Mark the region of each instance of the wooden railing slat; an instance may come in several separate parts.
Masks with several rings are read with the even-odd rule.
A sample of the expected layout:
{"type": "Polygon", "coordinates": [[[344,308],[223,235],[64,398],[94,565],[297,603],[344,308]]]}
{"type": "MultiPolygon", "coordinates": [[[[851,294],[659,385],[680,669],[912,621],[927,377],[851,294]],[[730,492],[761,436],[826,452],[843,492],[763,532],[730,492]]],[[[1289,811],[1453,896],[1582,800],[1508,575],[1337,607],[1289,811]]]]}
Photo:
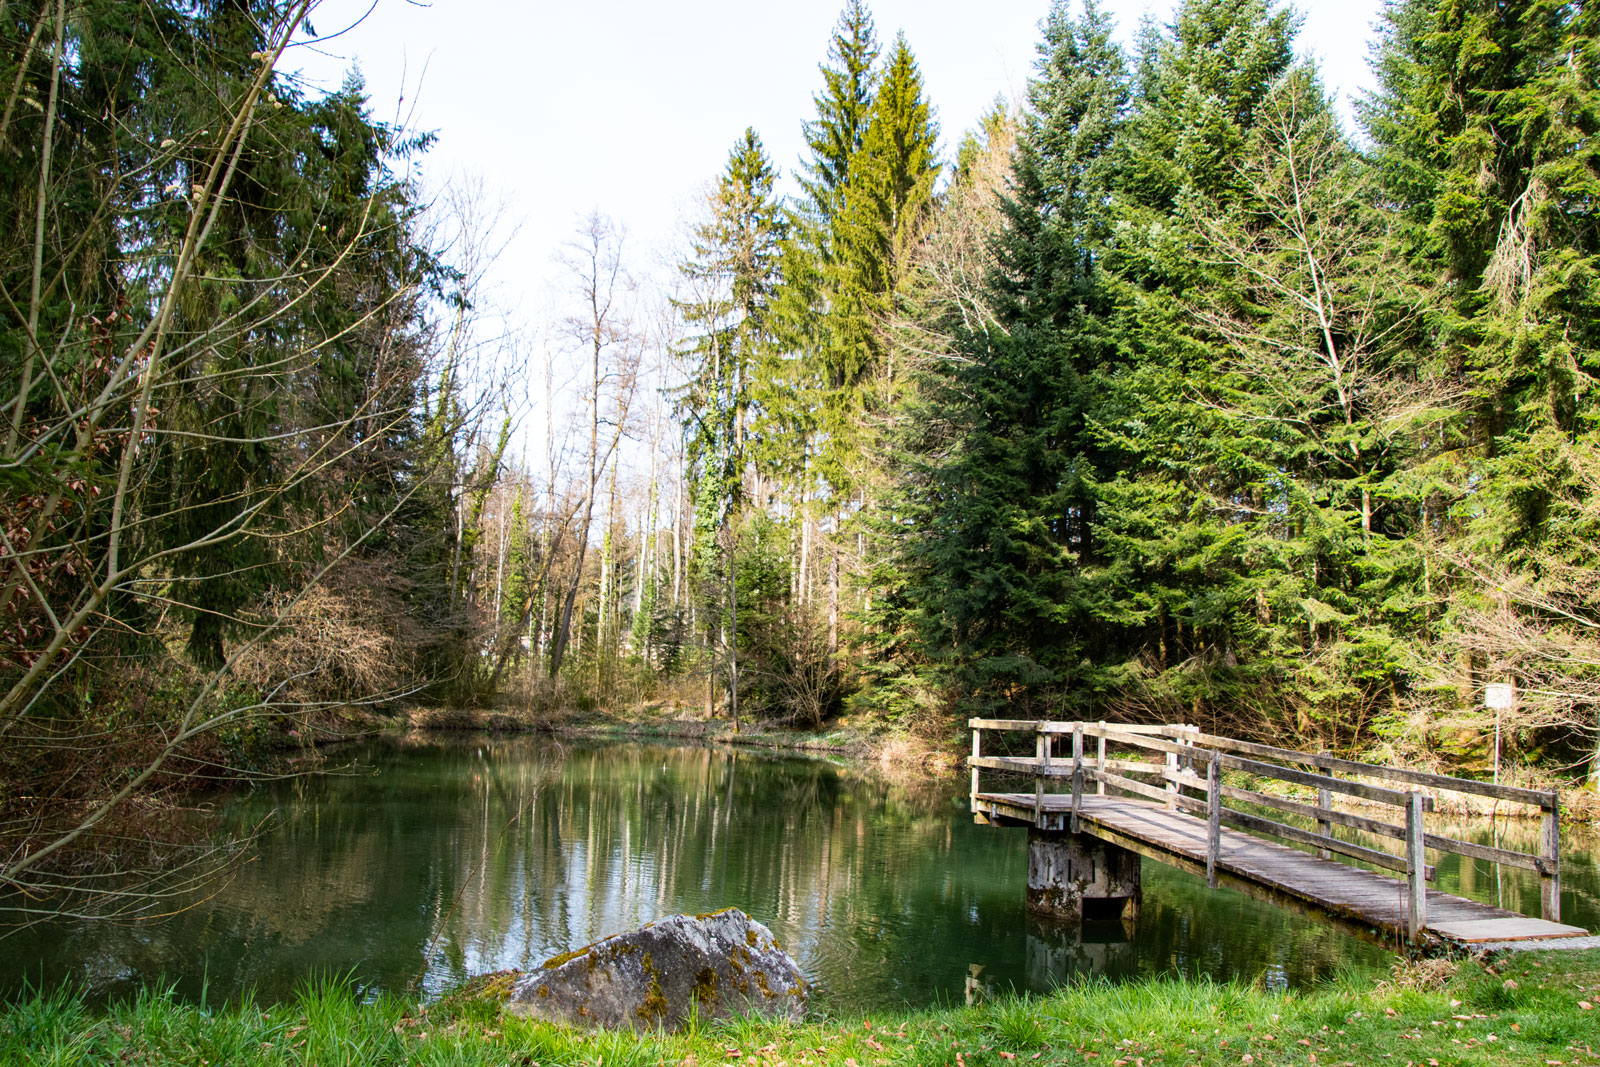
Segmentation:
{"type": "Polygon", "coordinates": [[[1330,790],[1393,806],[1404,807],[1409,803],[1409,794],[1396,790],[1349,781],[1324,775],[1277,766],[1237,756],[1221,755],[1220,760],[1224,769],[1242,770],[1260,777],[1281,780],[1313,787],[1326,787],[1330,790]]]}
{"type": "MultiPolygon", "coordinates": [[[[1396,840],[1405,840],[1405,827],[1349,813],[1328,809],[1271,795],[1224,785],[1222,796],[1276,809],[1291,814],[1333,823],[1396,840]]],[[[1536,872],[1540,870],[1541,860],[1528,854],[1427,833],[1424,838],[1425,846],[1442,852],[1482,859],[1536,872]]]]}
{"type": "Polygon", "coordinates": [[[1010,771],[1030,776],[1039,776],[1053,778],[1069,777],[1071,773],[1070,766],[1065,764],[1054,764],[1045,768],[1039,767],[1031,757],[1007,757],[985,756],[969,758],[968,762],[970,767],[992,770],[1010,771]]]}
{"type": "Polygon", "coordinates": [[[1222,789],[1223,796],[1252,803],[1308,818],[1327,821],[1402,841],[1405,833],[1403,826],[1331,809],[1323,810],[1319,806],[1236,787],[1224,785],[1222,789]]]}
{"type": "Polygon", "coordinates": [[[1111,787],[1165,803],[1168,795],[1164,789],[1146,784],[1114,773],[1104,772],[1097,772],[1096,777],[1111,787]]]}

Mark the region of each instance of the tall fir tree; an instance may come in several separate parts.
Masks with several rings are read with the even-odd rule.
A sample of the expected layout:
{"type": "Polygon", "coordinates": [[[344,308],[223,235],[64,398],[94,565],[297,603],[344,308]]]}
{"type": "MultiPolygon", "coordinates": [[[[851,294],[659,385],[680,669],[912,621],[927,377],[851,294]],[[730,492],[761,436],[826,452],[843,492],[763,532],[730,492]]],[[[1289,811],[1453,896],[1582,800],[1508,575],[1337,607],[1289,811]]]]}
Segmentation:
{"type": "Polygon", "coordinates": [[[864,477],[877,452],[867,419],[882,406],[892,368],[888,357],[887,326],[913,247],[925,228],[940,167],[935,154],[938,130],[924,96],[922,78],[908,43],[902,34],[896,40],[872,107],[869,124],[850,166],[831,225],[831,253],[823,275],[827,304],[820,373],[821,382],[819,471],[837,495],[862,492],[864,477]]]}
{"type": "Polygon", "coordinates": [[[1107,16],[1090,3],[1077,18],[1066,2],[1052,7],[1013,160],[1009,194],[1001,202],[1002,228],[992,243],[994,261],[983,290],[990,317],[954,316],[948,327],[953,358],[928,361],[910,432],[903,441],[901,551],[923,652],[976,710],[1006,704],[1046,712],[1061,708],[1065,693],[1087,694],[1074,685],[1086,643],[1094,640],[1078,587],[1093,510],[1093,470],[1101,461],[1087,423],[1089,382],[1103,374],[1112,352],[1102,326],[1110,310],[1098,258],[1107,230],[1108,152],[1128,99],[1126,65],[1107,16]],[[950,437],[923,432],[927,424],[953,426],[950,437]]]}
{"type": "Polygon", "coordinates": [[[1251,654],[1265,572],[1247,550],[1247,528],[1236,520],[1251,507],[1264,468],[1231,444],[1232,425],[1206,399],[1219,350],[1228,342],[1189,314],[1216,284],[1195,248],[1201,239],[1186,206],[1202,199],[1213,213],[1235,210],[1249,181],[1238,165],[1248,157],[1261,106],[1291,66],[1295,16],[1267,1],[1186,0],[1167,28],[1144,27],[1133,111],[1114,148],[1113,227],[1104,260],[1115,281],[1120,365],[1095,413],[1103,446],[1117,453],[1116,477],[1099,484],[1096,535],[1104,563],[1093,576],[1094,615],[1115,637],[1117,654],[1101,657],[1101,684],[1121,692],[1154,717],[1196,717],[1236,703],[1273,664],[1251,654]]]}
{"type": "MultiPolygon", "coordinates": [[[[707,217],[694,228],[692,258],[680,265],[689,294],[675,303],[680,316],[693,332],[688,351],[690,377],[679,403],[685,418],[695,519],[690,558],[690,579],[698,589],[707,649],[714,652],[724,637],[736,656],[738,640],[736,572],[733,566],[741,513],[750,491],[748,460],[759,453],[748,437],[756,420],[751,407],[761,393],[760,372],[771,369],[772,308],[785,221],[773,194],[775,174],[756,131],[748,128],[733,150],[707,206],[707,217]]],[[[731,687],[737,692],[737,661],[726,664],[731,687]]]]}

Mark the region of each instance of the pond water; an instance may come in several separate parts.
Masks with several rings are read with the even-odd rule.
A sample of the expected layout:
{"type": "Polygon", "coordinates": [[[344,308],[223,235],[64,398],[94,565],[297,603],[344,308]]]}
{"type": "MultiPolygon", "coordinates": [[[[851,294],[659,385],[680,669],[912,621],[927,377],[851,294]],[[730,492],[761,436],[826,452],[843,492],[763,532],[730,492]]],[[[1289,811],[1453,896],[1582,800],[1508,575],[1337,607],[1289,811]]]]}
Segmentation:
{"type": "MultiPolygon", "coordinates": [[[[1139,920],[1060,928],[1034,922],[1025,915],[1026,833],[973,825],[960,780],[893,782],[864,769],[740,750],[642,745],[574,745],[545,738],[428,738],[390,739],[340,753],[344,772],[296,779],[225,802],[221,814],[229,831],[243,834],[270,817],[252,859],[223,887],[169,920],[126,926],[71,924],[32,927],[0,941],[0,997],[17,994],[24,982],[81,984],[93,1000],[122,996],[150,982],[171,982],[184,997],[233,997],[248,988],[267,1001],[285,998],[310,974],[346,974],[369,992],[434,994],[471,975],[507,967],[529,967],[565,950],[665,915],[737,906],[769,925],[814,982],[814,1003],[826,1010],[858,1010],[949,1003],[1008,990],[1041,990],[1088,974],[1118,979],[1170,973],[1301,987],[1346,966],[1385,966],[1390,954],[1324,923],[1224,890],[1206,891],[1202,880],[1153,862],[1144,863],[1144,908],[1139,920]]],[[[1538,888],[1450,858],[1442,867],[1441,889],[1467,883],[1472,894],[1537,913],[1538,888]]],[[[1594,850],[1567,848],[1565,919],[1595,927],[1600,882],[1594,850]]]]}

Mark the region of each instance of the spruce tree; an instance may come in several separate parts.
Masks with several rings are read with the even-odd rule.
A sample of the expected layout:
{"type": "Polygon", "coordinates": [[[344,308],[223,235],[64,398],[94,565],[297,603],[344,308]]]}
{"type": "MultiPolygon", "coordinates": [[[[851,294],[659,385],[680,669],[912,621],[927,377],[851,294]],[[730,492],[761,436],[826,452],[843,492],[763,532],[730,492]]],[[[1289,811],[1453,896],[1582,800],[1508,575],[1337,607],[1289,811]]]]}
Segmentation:
{"type": "Polygon", "coordinates": [[[837,495],[859,492],[862,474],[876,450],[866,420],[880,405],[879,396],[892,369],[887,360],[886,326],[913,247],[925,228],[940,167],[935,155],[938,131],[923,95],[922,77],[903,34],[897,38],[874,103],[868,128],[852,160],[832,224],[831,254],[822,276],[828,303],[821,354],[821,441],[818,470],[837,495]]]}
{"type": "MultiPolygon", "coordinates": [[[[708,206],[708,216],[694,230],[693,258],[680,265],[690,295],[675,304],[682,319],[694,332],[687,350],[691,375],[678,404],[685,418],[695,514],[689,573],[700,594],[707,649],[714,654],[721,634],[730,633],[729,647],[738,649],[737,592],[731,588],[741,511],[747,498],[747,462],[751,455],[752,403],[761,391],[756,384],[758,370],[771,365],[766,355],[772,345],[772,303],[784,226],[781,212],[773,196],[774,172],[756,131],[748,128],[733,149],[708,206]]],[[[737,686],[737,663],[729,663],[729,680],[737,686]]]]}
{"type": "Polygon", "coordinates": [[[1108,190],[1105,158],[1127,100],[1125,65],[1107,17],[1091,4],[1077,19],[1066,2],[1052,7],[1014,158],[1010,195],[1001,202],[1003,228],[996,237],[984,297],[990,318],[955,315],[948,324],[954,358],[929,360],[921,383],[914,432],[904,440],[901,552],[923,652],[978,710],[1005,702],[1046,712],[1057,708],[1092,636],[1078,588],[1092,506],[1089,471],[1100,462],[1086,422],[1088,387],[1110,357],[1102,326],[1109,309],[1099,266],[1108,190]],[[929,425],[953,427],[949,436],[926,432],[929,425]]]}
{"type": "Polygon", "coordinates": [[[873,18],[864,0],[849,0],[840,15],[827,52],[829,61],[820,66],[824,90],[813,98],[818,117],[803,124],[803,132],[810,155],[799,178],[807,200],[806,209],[812,220],[824,227],[822,252],[827,255],[826,223],[840,213],[844,187],[849,183],[852,163],[863,142],[869,125],[877,78],[876,62],[879,52],[873,18]]]}
{"type": "Polygon", "coordinates": [[[1116,477],[1099,484],[1095,533],[1104,563],[1094,576],[1093,610],[1103,629],[1114,635],[1116,654],[1102,657],[1101,684],[1126,691],[1160,717],[1194,715],[1209,703],[1236,703],[1273,663],[1254,654],[1260,611],[1274,569],[1250,550],[1247,527],[1237,520],[1266,505],[1260,495],[1270,462],[1235,445],[1233,425],[1206,398],[1225,337],[1195,321],[1191,310],[1220,294],[1195,248],[1203,240],[1186,205],[1203,200],[1209,213],[1234,211],[1249,182],[1238,164],[1248,159],[1259,110],[1292,63],[1293,15],[1264,1],[1187,0],[1166,29],[1145,28],[1132,113],[1113,150],[1113,226],[1103,262],[1113,276],[1118,308],[1111,325],[1122,351],[1094,418],[1103,446],[1115,454],[1116,477]]]}
{"type": "Polygon", "coordinates": [[[1367,101],[1363,117],[1378,148],[1376,158],[1387,188],[1409,221],[1412,261],[1421,281],[1437,287],[1440,342],[1447,360],[1460,369],[1473,394],[1460,426],[1481,457],[1470,474],[1470,520],[1481,546],[1521,557],[1538,546],[1566,493],[1560,451],[1600,425],[1600,403],[1587,384],[1600,367],[1600,304],[1589,281],[1600,266],[1600,227],[1591,208],[1600,183],[1595,135],[1600,125],[1600,48],[1595,39],[1595,13],[1588,5],[1536,2],[1511,6],[1470,3],[1443,6],[1412,1],[1391,6],[1378,52],[1379,92],[1367,101]]]}

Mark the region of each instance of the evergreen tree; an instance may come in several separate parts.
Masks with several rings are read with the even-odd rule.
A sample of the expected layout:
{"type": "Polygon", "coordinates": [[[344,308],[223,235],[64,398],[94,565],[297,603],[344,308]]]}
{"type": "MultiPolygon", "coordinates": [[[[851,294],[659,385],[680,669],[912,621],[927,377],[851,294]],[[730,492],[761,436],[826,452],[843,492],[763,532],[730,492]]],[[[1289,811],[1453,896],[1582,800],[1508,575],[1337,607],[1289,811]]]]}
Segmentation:
{"type": "Polygon", "coordinates": [[[820,67],[824,89],[814,97],[816,117],[803,123],[803,131],[809,154],[797,175],[804,194],[790,210],[788,233],[781,250],[783,280],[774,309],[784,361],[770,368],[769,380],[782,385],[769,400],[769,410],[791,428],[791,446],[781,465],[794,473],[803,497],[819,487],[813,457],[832,428],[820,414],[832,389],[828,368],[841,362],[829,317],[839,276],[836,258],[850,172],[869,129],[878,75],[875,64],[880,51],[871,14],[863,0],[847,0],[829,43],[828,58],[820,67]]]}
{"type": "Polygon", "coordinates": [[[1056,685],[1074,678],[1091,633],[1077,586],[1087,552],[1094,470],[1101,462],[1087,424],[1089,381],[1103,373],[1110,351],[1102,326],[1109,309],[1098,253],[1105,239],[1108,170],[1104,162],[1127,100],[1125,65],[1108,18],[1091,3],[1077,19],[1066,2],[1051,9],[1018,141],[983,298],[990,318],[954,315],[946,326],[955,358],[930,360],[902,447],[907,458],[902,551],[922,649],[936,664],[954,670],[956,686],[980,707],[1038,701],[1042,713],[1058,701],[1056,685]],[[953,427],[950,437],[926,432],[928,425],[953,427]]]}
{"type": "Polygon", "coordinates": [[[805,161],[799,179],[806,196],[805,212],[823,229],[819,250],[825,258],[829,250],[827,223],[841,213],[844,187],[849,183],[852,163],[864,140],[870,122],[877,78],[875,66],[879,51],[873,19],[864,0],[847,0],[829,44],[828,61],[820,67],[824,82],[823,91],[813,98],[818,117],[804,123],[803,132],[811,157],[805,161]]]}
{"type": "MultiPolygon", "coordinates": [[[[699,589],[708,649],[715,650],[720,633],[731,633],[730,647],[738,647],[736,591],[726,588],[736,575],[729,561],[745,500],[756,369],[771,366],[766,354],[772,343],[772,305],[780,245],[784,235],[783,219],[773,195],[774,172],[755,131],[749,128],[732,151],[711,201],[708,217],[694,229],[693,258],[679,266],[691,295],[675,303],[681,317],[695,332],[688,353],[691,364],[690,379],[680,399],[680,410],[685,414],[695,515],[689,574],[699,589]]],[[[729,675],[737,693],[737,666],[729,663],[729,675]]]]}
{"type": "MultiPolygon", "coordinates": [[[[1105,447],[1115,452],[1117,476],[1099,484],[1095,530],[1104,565],[1093,575],[1093,613],[1116,643],[1101,660],[1101,685],[1132,693],[1156,717],[1197,715],[1209,699],[1224,703],[1239,698],[1241,651],[1255,639],[1258,595],[1268,576],[1246,549],[1246,528],[1235,520],[1247,513],[1268,463],[1231,446],[1233,426],[1203,399],[1226,339],[1193,320],[1189,310],[1212,299],[1214,280],[1193,248],[1202,240],[1185,205],[1203,199],[1210,212],[1234,211],[1248,183],[1238,164],[1247,158],[1260,107],[1290,67],[1295,19],[1264,1],[1187,0],[1165,32],[1147,26],[1141,44],[1133,111],[1114,148],[1113,226],[1103,262],[1114,277],[1118,308],[1111,327],[1120,343],[1119,370],[1110,380],[1094,419],[1105,447]]],[[[1245,660],[1244,672],[1271,670],[1265,658],[1245,660]]]]}
{"type": "Polygon", "coordinates": [[[1462,426],[1481,459],[1461,480],[1477,485],[1463,510],[1483,546],[1518,556],[1540,543],[1566,492],[1560,450],[1600,425],[1600,404],[1587,384],[1600,366],[1600,327],[1592,278],[1600,263],[1600,231],[1591,208],[1600,181],[1594,137],[1600,119],[1595,12],[1587,5],[1541,2],[1509,6],[1480,3],[1441,5],[1406,2],[1391,6],[1377,57],[1381,88],[1363,110],[1385,184],[1407,218],[1413,262],[1423,282],[1438,286],[1439,338],[1449,362],[1461,369],[1473,393],[1462,426]]]}
{"type": "Polygon", "coordinates": [[[867,130],[855,155],[832,222],[831,259],[823,275],[827,295],[826,340],[821,353],[822,398],[820,424],[822,436],[818,468],[835,494],[846,495],[857,489],[865,462],[876,452],[865,420],[881,405],[878,398],[892,372],[887,356],[887,323],[913,247],[925,229],[940,166],[935,157],[938,130],[923,95],[921,74],[903,34],[896,40],[873,105],[867,130]]]}

